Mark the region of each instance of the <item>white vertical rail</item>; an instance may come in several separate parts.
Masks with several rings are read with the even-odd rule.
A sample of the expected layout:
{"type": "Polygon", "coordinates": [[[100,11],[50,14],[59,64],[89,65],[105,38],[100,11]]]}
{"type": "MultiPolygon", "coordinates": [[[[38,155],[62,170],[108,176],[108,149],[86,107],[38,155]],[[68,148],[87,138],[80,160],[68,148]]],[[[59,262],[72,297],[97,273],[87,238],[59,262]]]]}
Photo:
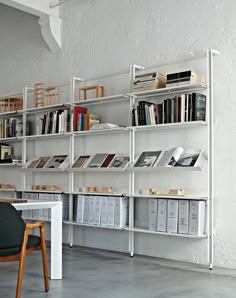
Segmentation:
{"type": "MultiPolygon", "coordinates": [[[[134,129],[130,129],[129,136],[129,148],[130,160],[130,164],[133,165],[135,153],[135,133],[134,129]]],[[[129,228],[133,228],[134,226],[134,197],[130,196],[132,197],[129,197],[129,228]]],[[[134,253],[134,233],[133,231],[129,231],[129,248],[130,256],[133,257],[134,253]]],[[[129,174],[129,192],[130,194],[134,194],[134,186],[135,182],[134,171],[130,171],[129,174]]],[[[134,96],[130,96],[130,107],[131,123],[132,121],[132,111],[134,107],[135,103],[135,98],[134,96]]]]}
{"type": "MultiPolygon", "coordinates": [[[[27,106],[28,95],[28,91],[30,91],[33,89],[26,87],[24,88],[23,89],[23,116],[22,114],[23,120],[22,118],[23,124],[23,131],[22,148],[22,164],[23,166],[26,162],[27,154],[26,137],[25,139],[26,134],[27,118],[26,112],[27,106]]],[[[22,187],[21,187],[24,192],[26,188],[26,174],[25,170],[22,174],[22,187]]]]}
{"type": "MultiPolygon", "coordinates": [[[[80,78],[72,77],[70,84],[70,109],[71,123],[70,127],[71,133],[70,137],[69,154],[70,165],[71,167],[74,160],[74,133],[73,135],[74,127],[74,119],[73,108],[73,104],[75,101],[75,87],[76,81],[79,82],[84,81],[84,80],[80,78]]],[[[73,220],[73,201],[74,181],[74,173],[73,171],[69,173],[69,221],[72,222],[73,220]]],[[[72,248],[73,244],[74,225],[69,225],[69,238],[70,248],[71,246],[72,248]]]]}
{"type": "Polygon", "coordinates": [[[213,269],[214,251],[214,194],[214,128],[213,124],[214,116],[214,111],[213,106],[214,108],[213,85],[214,80],[213,73],[213,56],[221,54],[218,51],[210,49],[207,54],[208,66],[207,70],[208,74],[208,247],[209,251],[208,253],[209,269],[211,270],[213,269]]]}

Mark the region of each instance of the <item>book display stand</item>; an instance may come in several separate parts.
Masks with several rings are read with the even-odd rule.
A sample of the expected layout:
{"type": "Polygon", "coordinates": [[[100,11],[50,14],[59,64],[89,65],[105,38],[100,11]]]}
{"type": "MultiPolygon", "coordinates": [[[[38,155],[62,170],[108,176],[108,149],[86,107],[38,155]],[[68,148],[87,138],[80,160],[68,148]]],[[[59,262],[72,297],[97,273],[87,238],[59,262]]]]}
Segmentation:
{"type": "MultiPolygon", "coordinates": [[[[205,241],[209,257],[207,261],[209,269],[213,269],[213,206],[214,202],[213,141],[213,56],[220,54],[214,50],[210,50],[204,60],[180,63],[147,70],[137,65],[132,66],[129,73],[124,76],[131,79],[123,88],[115,81],[114,86],[119,85],[120,93],[104,96],[104,85],[108,94],[111,84],[110,78],[90,82],[86,81],[84,87],[81,79],[73,77],[68,87],[70,91],[70,98],[56,87],[45,88],[43,84],[35,84],[34,89],[25,88],[23,96],[23,109],[16,113],[23,123],[23,135],[19,137],[0,139],[6,143],[11,142],[22,155],[22,167],[4,165],[7,169],[4,177],[0,174],[1,183],[0,188],[7,191],[9,183],[16,185],[16,189],[22,192],[22,199],[28,193],[34,192],[52,194],[63,193],[63,200],[67,200],[68,211],[68,219],[62,222],[68,226],[68,241],[71,247],[74,242],[75,226],[118,230],[128,233],[128,251],[132,257],[135,252],[135,238],[137,234],[148,234],[152,237],[165,236],[205,241]],[[94,115],[98,115],[104,123],[114,123],[113,128],[90,129],[90,120],[98,121],[94,115]],[[37,127],[30,135],[26,131],[28,118],[37,127]],[[93,99],[87,97],[90,91],[97,93],[93,99]],[[65,103],[59,104],[59,92],[61,101],[65,95],[65,103]],[[22,178],[19,186],[19,174],[22,178]],[[16,169],[13,174],[11,168],[16,169]]],[[[11,116],[4,110],[0,115],[4,119],[11,116]]]]}

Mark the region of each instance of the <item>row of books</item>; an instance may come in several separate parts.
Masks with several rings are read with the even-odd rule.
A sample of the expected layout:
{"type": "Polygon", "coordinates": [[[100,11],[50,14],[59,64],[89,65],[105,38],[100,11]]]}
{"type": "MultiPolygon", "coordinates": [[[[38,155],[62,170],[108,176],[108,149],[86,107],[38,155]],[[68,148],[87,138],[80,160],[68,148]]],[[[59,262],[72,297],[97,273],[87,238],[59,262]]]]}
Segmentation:
{"type": "Polygon", "coordinates": [[[100,116],[89,113],[87,108],[79,106],[75,106],[74,109],[74,124],[73,122],[74,131],[82,131],[91,129],[94,124],[99,124],[100,122],[99,117],[100,116]]]}
{"type": "MultiPolygon", "coordinates": [[[[196,166],[203,167],[206,159],[204,152],[200,149],[195,149],[189,148],[185,149],[182,147],[175,147],[168,150],[162,151],[161,150],[155,151],[145,151],[140,154],[136,159],[133,166],[136,167],[191,167],[196,166]]],[[[129,164],[130,160],[128,155],[124,154],[106,153],[97,153],[90,155],[81,155],[76,158],[73,163],[71,167],[72,168],[119,168],[124,170],[129,164]]],[[[69,168],[69,157],[66,155],[57,155],[53,156],[41,157],[28,161],[25,166],[27,168],[69,168]]]]}
{"type": "Polygon", "coordinates": [[[62,110],[61,109],[52,112],[48,112],[38,117],[36,121],[36,131],[37,135],[48,134],[60,133],[64,133],[70,131],[70,113],[68,109],[62,110]]]}
{"type": "Polygon", "coordinates": [[[129,209],[128,198],[123,197],[99,196],[77,195],[75,202],[75,221],[82,224],[88,224],[102,226],[107,226],[121,228],[128,225],[128,219],[129,209]]]}
{"type": "Polygon", "coordinates": [[[197,121],[206,121],[206,96],[202,94],[198,93],[193,93],[191,94],[182,94],[173,98],[164,99],[161,103],[155,103],[147,101],[139,101],[138,105],[133,108],[132,113],[132,126],[147,125],[152,125],[161,124],[182,122],[197,121]]]}
{"type": "Polygon", "coordinates": [[[204,201],[184,200],[180,200],[162,199],[149,199],[149,230],[154,231],[164,232],[171,233],[188,234],[193,235],[203,235],[205,232],[205,219],[206,207],[204,201]]]}
{"type": "Polygon", "coordinates": [[[0,119],[0,138],[4,138],[17,137],[22,136],[23,132],[23,124],[22,119],[16,118],[7,118],[3,119],[0,119]]]}
{"type": "MultiPolygon", "coordinates": [[[[24,195],[24,199],[36,201],[62,201],[63,208],[63,213],[62,217],[64,221],[69,219],[69,202],[68,195],[64,194],[50,193],[45,193],[29,192],[25,192],[24,195]]],[[[52,220],[51,219],[51,214],[50,209],[35,209],[31,210],[23,210],[21,215],[25,218],[30,219],[37,219],[48,221],[52,220]]]]}

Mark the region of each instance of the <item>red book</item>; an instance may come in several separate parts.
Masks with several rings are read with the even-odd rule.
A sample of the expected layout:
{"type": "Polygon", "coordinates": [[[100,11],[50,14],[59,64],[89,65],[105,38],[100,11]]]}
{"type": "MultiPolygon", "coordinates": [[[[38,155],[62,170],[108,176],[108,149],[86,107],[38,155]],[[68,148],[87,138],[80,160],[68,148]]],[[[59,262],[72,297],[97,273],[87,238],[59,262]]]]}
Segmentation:
{"type": "Polygon", "coordinates": [[[100,167],[108,167],[111,162],[115,156],[115,154],[108,154],[104,161],[103,162],[100,167]]]}
{"type": "Polygon", "coordinates": [[[86,108],[79,106],[75,106],[74,109],[74,131],[77,131],[78,115],[81,114],[86,114],[87,112],[87,108],[86,108]]]}

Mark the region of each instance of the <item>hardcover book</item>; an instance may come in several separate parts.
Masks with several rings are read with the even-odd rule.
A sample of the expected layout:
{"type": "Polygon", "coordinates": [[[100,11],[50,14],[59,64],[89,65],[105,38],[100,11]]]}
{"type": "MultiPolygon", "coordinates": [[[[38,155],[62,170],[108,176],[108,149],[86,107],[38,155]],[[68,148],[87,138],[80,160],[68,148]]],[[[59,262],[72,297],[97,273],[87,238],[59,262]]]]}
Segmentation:
{"type": "Polygon", "coordinates": [[[115,157],[117,155],[115,154],[108,154],[107,156],[101,165],[101,168],[106,167],[110,166],[109,165],[115,157]]]}
{"type": "Polygon", "coordinates": [[[160,156],[162,151],[145,151],[147,152],[142,152],[142,153],[139,157],[134,165],[134,167],[151,167],[155,164],[157,160],[160,156]]]}
{"type": "Polygon", "coordinates": [[[89,168],[96,168],[100,167],[103,162],[105,159],[107,155],[107,153],[99,153],[95,154],[93,158],[90,161],[87,166],[89,168]]]}
{"type": "Polygon", "coordinates": [[[176,147],[171,149],[164,152],[161,156],[159,160],[156,164],[156,166],[161,167],[189,167],[198,166],[202,167],[204,164],[205,157],[203,156],[203,152],[202,150],[189,148],[185,149],[181,147],[176,147]]]}
{"type": "Polygon", "coordinates": [[[110,166],[110,167],[115,168],[119,168],[124,169],[128,166],[129,162],[129,158],[128,156],[118,155],[113,159],[113,160],[110,166]]]}
{"type": "Polygon", "coordinates": [[[62,168],[66,167],[66,165],[67,155],[57,155],[59,156],[54,156],[46,163],[45,167],[48,168],[62,168]]]}
{"type": "Polygon", "coordinates": [[[88,160],[90,157],[90,155],[82,155],[78,157],[77,158],[74,162],[72,166],[72,168],[82,168],[88,160]]]}
{"type": "Polygon", "coordinates": [[[35,168],[43,168],[49,160],[51,157],[40,157],[37,164],[36,163],[35,168]]]}

